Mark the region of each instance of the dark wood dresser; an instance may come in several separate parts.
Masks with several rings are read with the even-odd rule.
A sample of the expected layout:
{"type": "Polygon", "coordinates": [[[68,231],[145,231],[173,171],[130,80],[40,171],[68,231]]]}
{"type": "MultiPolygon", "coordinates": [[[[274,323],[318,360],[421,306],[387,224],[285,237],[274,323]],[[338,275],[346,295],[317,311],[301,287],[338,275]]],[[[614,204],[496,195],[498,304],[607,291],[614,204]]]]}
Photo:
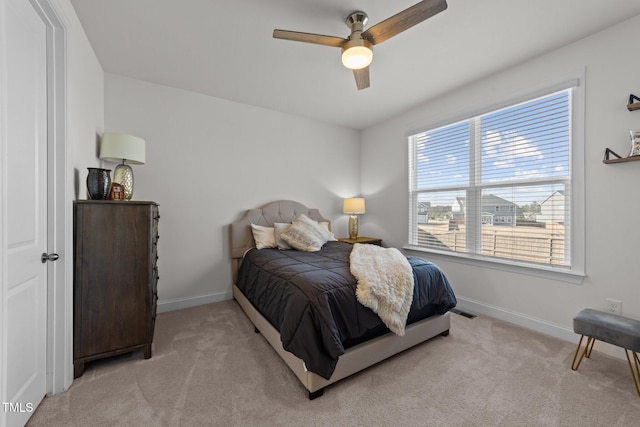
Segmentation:
{"type": "Polygon", "coordinates": [[[136,350],[142,348],[145,360],[150,358],[154,331],[156,312],[158,271],[157,266],[157,253],[159,210],[155,202],[89,200],[74,201],[74,379],[83,374],[86,362],[136,350]]]}

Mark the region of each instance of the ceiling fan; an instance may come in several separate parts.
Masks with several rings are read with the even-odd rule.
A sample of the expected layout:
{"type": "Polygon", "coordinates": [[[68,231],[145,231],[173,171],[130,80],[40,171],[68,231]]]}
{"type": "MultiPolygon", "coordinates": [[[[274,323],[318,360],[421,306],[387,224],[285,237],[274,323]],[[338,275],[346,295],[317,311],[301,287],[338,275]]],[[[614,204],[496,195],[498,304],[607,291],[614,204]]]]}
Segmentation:
{"type": "Polygon", "coordinates": [[[274,38],[318,44],[342,48],[342,61],[344,66],[353,70],[358,90],[370,87],[369,68],[373,56],[372,47],[383,42],[392,37],[431,17],[447,8],[446,0],[424,0],[394,15],[364,31],[364,27],[368,19],[366,13],[359,11],[351,13],[346,20],[346,24],[351,30],[351,35],[347,38],[275,29],[273,33],[274,38]]]}

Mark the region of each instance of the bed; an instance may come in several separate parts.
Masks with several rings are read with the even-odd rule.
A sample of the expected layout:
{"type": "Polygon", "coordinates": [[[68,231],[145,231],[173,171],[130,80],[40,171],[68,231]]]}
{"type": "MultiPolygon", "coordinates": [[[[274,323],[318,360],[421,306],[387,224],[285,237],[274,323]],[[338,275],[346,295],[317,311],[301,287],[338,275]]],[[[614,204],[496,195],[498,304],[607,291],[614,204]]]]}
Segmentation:
{"type": "Polygon", "coordinates": [[[325,387],[402,351],[439,335],[448,336],[450,326],[449,311],[457,303],[445,275],[433,264],[421,259],[408,257],[415,279],[415,286],[406,328],[402,336],[391,333],[374,312],[358,303],[355,296],[356,280],[349,272],[349,255],[353,245],[336,241],[326,242],[319,251],[306,252],[273,248],[257,249],[252,228],[269,227],[282,223],[290,223],[303,215],[330,229],[330,221],[322,216],[317,209],[310,209],[295,201],[281,200],[247,211],[245,215],[230,226],[231,255],[233,272],[233,296],[254,326],[256,331],[262,334],[308,391],[309,398],[313,399],[323,394],[325,387]]]}

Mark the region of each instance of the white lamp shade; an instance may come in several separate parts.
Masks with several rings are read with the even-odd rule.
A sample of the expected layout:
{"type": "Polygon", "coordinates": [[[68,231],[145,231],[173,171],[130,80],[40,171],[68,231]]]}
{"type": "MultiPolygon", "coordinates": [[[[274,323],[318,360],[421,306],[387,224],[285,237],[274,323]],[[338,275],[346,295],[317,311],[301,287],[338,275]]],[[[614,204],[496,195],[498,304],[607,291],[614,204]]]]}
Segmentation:
{"type": "Polygon", "coordinates": [[[365,214],[365,198],[348,198],[344,199],[343,210],[344,214],[365,214]]]}
{"type": "Polygon", "coordinates": [[[355,70],[361,69],[367,67],[372,61],[373,56],[372,45],[369,41],[360,36],[356,37],[352,36],[342,47],[342,61],[344,66],[350,69],[355,70]]]}
{"type": "Polygon", "coordinates": [[[344,66],[350,69],[361,69],[366,67],[372,62],[373,54],[372,50],[367,47],[363,46],[353,46],[343,51],[342,56],[342,62],[344,66]]]}
{"type": "Polygon", "coordinates": [[[145,163],[145,140],[135,136],[125,134],[113,133],[106,133],[102,136],[100,148],[100,158],[104,160],[115,162],[122,162],[137,165],[145,163]]]}

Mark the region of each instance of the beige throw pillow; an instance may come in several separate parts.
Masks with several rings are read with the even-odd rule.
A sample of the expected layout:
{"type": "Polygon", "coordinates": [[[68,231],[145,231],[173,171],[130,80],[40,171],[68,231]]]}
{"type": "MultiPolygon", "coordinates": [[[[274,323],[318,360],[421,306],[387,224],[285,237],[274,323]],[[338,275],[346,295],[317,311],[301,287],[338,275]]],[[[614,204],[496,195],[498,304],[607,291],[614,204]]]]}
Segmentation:
{"type": "Polygon", "coordinates": [[[272,227],[267,227],[254,224],[251,224],[252,233],[256,244],[256,249],[271,248],[277,247],[276,246],[274,228],[272,227]]]}
{"type": "Polygon", "coordinates": [[[330,231],[329,226],[329,222],[328,222],[322,221],[324,222],[319,222],[319,225],[331,236],[326,240],[329,241],[336,241],[338,240],[335,236],[333,232],[330,231]]]}
{"type": "Polygon", "coordinates": [[[293,248],[301,251],[314,252],[320,250],[325,243],[332,237],[330,232],[324,229],[315,221],[302,214],[296,218],[296,219],[284,232],[280,234],[281,239],[287,243],[293,248]]]}
{"type": "Polygon", "coordinates": [[[280,249],[285,250],[293,248],[289,244],[282,239],[282,234],[292,225],[289,223],[274,223],[274,229],[276,246],[280,249]]]}

